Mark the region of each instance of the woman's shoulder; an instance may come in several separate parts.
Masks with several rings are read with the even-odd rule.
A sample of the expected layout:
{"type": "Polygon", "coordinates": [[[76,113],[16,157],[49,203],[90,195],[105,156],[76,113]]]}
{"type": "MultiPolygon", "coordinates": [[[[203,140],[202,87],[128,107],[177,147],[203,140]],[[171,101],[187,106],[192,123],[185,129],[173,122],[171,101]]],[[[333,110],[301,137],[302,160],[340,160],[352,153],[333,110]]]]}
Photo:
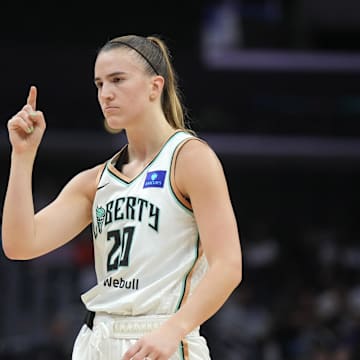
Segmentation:
{"type": "Polygon", "coordinates": [[[78,173],[71,179],[67,185],[67,187],[73,189],[82,193],[89,197],[93,197],[94,193],[96,192],[97,184],[102,172],[106,165],[106,162],[104,162],[83,170],[78,173]]]}
{"type": "Polygon", "coordinates": [[[76,188],[87,195],[91,197],[95,194],[100,178],[102,174],[108,163],[114,162],[122,151],[125,146],[104,161],[93,166],[85,169],[79,172],[69,181],[68,185],[76,188]]]}
{"type": "Polygon", "coordinates": [[[219,158],[214,150],[207,142],[207,141],[197,136],[191,136],[184,142],[179,150],[178,157],[179,161],[182,161],[191,166],[199,162],[206,161],[213,161],[218,162],[219,158]]]}
{"type": "Polygon", "coordinates": [[[217,154],[211,146],[204,140],[198,137],[193,137],[184,143],[179,150],[176,159],[176,169],[177,177],[188,179],[187,181],[195,180],[200,178],[205,180],[210,177],[220,173],[222,176],[223,171],[222,164],[217,154]]]}
{"type": "Polygon", "coordinates": [[[205,141],[200,138],[195,138],[184,143],[180,150],[176,159],[174,179],[177,188],[184,197],[192,199],[192,205],[194,198],[194,194],[196,194],[196,198],[204,200],[209,194],[209,192],[217,191],[218,193],[222,189],[226,189],[226,180],[222,164],[219,157],[211,146],[205,141]]]}
{"type": "Polygon", "coordinates": [[[97,164],[92,167],[85,169],[79,172],[79,173],[75,176],[79,178],[87,181],[92,180],[96,180],[106,166],[106,162],[102,162],[104,163],[97,164]]]}

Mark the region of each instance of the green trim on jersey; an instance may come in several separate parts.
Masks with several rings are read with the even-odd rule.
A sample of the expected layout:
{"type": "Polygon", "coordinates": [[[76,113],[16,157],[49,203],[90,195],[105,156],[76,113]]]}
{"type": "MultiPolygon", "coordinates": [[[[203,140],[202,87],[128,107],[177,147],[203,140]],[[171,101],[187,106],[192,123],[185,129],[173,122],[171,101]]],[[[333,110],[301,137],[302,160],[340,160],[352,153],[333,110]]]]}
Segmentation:
{"type": "Polygon", "coordinates": [[[185,360],[184,348],[184,344],[182,339],[179,345],[179,353],[181,360],[185,360]]]}
{"type": "Polygon", "coordinates": [[[179,147],[180,146],[184,144],[184,141],[187,141],[192,138],[187,138],[189,139],[184,139],[181,143],[177,145],[172,155],[170,165],[170,170],[168,175],[168,179],[170,191],[171,194],[176,201],[176,202],[182,209],[186,210],[187,213],[192,214],[193,214],[193,210],[188,207],[184,204],[183,204],[176,194],[173,188],[171,180],[171,171],[173,164],[174,157],[179,147]]]}
{"type": "MultiPolygon", "coordinates": [[[[119,177],[110,170],[108,165],[114,158],[114,157],[107,162],[106,169],[115,179],[119,180],[125,185],[129,185],[136,181],[140,176],[144,174],[144,173],[151,165],[160,155],[164,150],[167,144],[178,134],[183,133],[187,133],[184,131],[178,131],[171,135],[168,140],[164,143],[159,151],[151,161],[136,177],[129,181],[127,181],[119,177]]],[[[118,156],[118,155],[119,154],[115,155],[118,156]]]]}
{"type": "Polygon", "coordinates": [[[189,208],[184,204],[180,201],[180,200],[176,195],[171,185],[171,181],[170,184],[170,193],[174,199],[177,204],[184,210],[189,214],[193,214],[193,210],[189,208]]]}
{"type": "Polygon", "coordinates": [[[129,183],[123,179],[119,177],[111,171],[110,170],[108,167],[108,166],[107,164],[106,169],[110,176],[114,178],[114,179],[119,181],[124,185],[129,185],[129,183]]]}
{"type": "Polygon", "coordinates": [[[198,233],[197,245],[196,243],[195,254],[195,258],[192,266],[189,271],[186,275],[183,280],[183,288],[178,302],[176,306],[175,312],[179,310],[183,300],[185,293],[186,285],[189,274],[191,273],[199,257],[199,250],[200,238],[198,233]]]}

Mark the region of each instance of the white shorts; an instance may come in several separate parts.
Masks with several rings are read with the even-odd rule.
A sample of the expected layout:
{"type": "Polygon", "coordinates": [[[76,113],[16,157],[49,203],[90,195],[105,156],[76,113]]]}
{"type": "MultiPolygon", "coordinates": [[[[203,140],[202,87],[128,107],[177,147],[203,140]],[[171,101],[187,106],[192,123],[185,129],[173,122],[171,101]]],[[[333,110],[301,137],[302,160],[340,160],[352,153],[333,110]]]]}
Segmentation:
{"type": "MultiPolygon", "coordinates": [[[[146,333],[150,332],[160,326],[169,316],[163,315],[128,317],[111,316],[106,314],[97,313],[94,319],[93,327],[91,330],[85,323],[82,327],[75,341],[72,356],[72,360],[121,360],[126,351],[140,338],[146,333]]],[[[198,328],[187,335],[180,345],[177,351],[173,354],[169,360],[210,360],[209,350],[205,338],[199,334],[198,328]]]]}

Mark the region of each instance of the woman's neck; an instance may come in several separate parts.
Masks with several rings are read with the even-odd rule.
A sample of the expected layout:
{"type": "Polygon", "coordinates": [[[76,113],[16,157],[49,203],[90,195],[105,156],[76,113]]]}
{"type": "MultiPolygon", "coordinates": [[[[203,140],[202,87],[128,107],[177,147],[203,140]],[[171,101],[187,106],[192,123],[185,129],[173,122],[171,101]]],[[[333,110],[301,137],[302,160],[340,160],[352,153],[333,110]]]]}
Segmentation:
{"type": "Polygon", "coordinates": [[[166,122],[166,124],[162,126],[154,126],[149,128],[137,129],[133,131],[129,130],[126,131],[126,134],[128,142],[128,152],[129,162],[133,161],[146,162],[154,157],[166,142],[166,141],[177,131],[173,128],[166,122]]]}

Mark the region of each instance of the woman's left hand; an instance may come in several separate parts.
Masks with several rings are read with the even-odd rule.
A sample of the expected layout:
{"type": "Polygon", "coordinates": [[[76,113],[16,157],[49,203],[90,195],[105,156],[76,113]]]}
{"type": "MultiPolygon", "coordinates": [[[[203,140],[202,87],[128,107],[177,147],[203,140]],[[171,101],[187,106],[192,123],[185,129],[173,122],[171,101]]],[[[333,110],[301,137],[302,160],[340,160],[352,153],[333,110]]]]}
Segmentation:
{"type": "Polygon", "coordinates": [[[136,342],[125,354],[122,360],[168,360],[175,353],[179,346],[182,337],[177,334],[174,328],[170,329],[164,325],[158,329],[151,332],[145,335],[136,342]]]}

